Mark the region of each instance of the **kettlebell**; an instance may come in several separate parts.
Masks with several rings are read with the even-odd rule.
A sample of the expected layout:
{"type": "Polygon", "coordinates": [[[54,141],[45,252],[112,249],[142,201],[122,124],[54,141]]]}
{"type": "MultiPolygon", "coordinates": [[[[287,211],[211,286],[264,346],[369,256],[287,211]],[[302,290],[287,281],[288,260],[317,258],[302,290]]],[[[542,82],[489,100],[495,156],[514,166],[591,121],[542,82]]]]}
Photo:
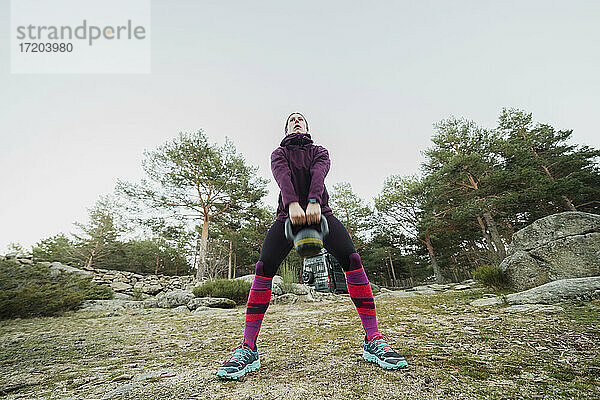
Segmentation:
{"type": "Polygon", "coordinates": [[[320,227],[321,231],[320,232],[312,228],[303,228],[295,235],[293,235],[291,219],[288,217],[285,223],[285,233],[287,240],[294,244],[294,248],[299,255],[304,258],[312,257],[318,255],[323,247],[323,241],[329,232],[327,220],[321,215],[320,227]]]}

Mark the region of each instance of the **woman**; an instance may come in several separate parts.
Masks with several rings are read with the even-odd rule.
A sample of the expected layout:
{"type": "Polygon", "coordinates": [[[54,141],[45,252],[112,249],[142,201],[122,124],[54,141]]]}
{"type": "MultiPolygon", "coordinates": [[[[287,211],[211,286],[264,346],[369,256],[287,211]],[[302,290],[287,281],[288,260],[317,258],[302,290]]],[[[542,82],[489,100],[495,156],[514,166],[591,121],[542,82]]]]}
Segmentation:
{"type": "Polygon", "coordinates": [[[243,340],[242,344],[236,348],[231,359],[218,369],[217,376],[224,379],[236,379],[260,367],[256,341],[263,318],[271,299],[272,280],[282,262],[292,248],[292,244],[285,237],[284,224],[288,216],[296,227],[320,223],[321,215],[326,218],[329,226],[329,233],[324,242],[324,246],[338,261],[344,270],[349,294],[357,310],[366,333],[364,341],[363,358],[376,363],[383,368],[392,369],[407,367],[406,359],[392,349],[378,330],[375,306],[372,291],[359,256],[347,231],[340,221],[336,218],[328,205],[328,194],[323,182],[330,166],[328,151],[323,147],[314,145],[308,130],[308,123],[301,113],[293,113],[286,119],[285,136],[280,146],[271,155],[271,165],[273,174],[280,188],[279,201],[276,220],[266,235],[255,270],[255,275],[248,299],[243,340]]]}

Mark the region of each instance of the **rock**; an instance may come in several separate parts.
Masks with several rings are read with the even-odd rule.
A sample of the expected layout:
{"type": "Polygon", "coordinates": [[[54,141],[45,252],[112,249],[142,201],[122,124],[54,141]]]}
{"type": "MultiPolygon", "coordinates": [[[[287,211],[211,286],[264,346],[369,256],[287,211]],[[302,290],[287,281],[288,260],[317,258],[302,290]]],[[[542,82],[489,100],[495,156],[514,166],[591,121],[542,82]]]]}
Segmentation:
{"type": "Polygon", "coordinates": [[[183,305],[171,309],[172,312],[179,313],[190,313],[190,309],[185,305],[183,305]]]}
{"type": "Polygon", "coordinates": [[[460,284],[455,286],[452,288],[455,290],[464,290],[472,288],[468,285],[460,284]]]}
{"type": "Polygon", "coordinates": [[[600,291],[600,276],[595,277],[564,279],[555,281],[524,291],[507,295],[506,297],[509,304],[552,304],[564,301],[572,301],[591,300],[598,297],[597,291],[600,291]]]}
{"type": "Polygon", "coordinates": [[[166,368],[168,369],[162,369],[157,371],[153,371],[134,376],[130,383],[125,384],[118,387],[112,391],[104,395],[101,399],[107,399],[120,398],[128,393],[135,388],[143,385],[144,381],[151,379],[153,380],[169,377],[177,375],[176,374],[175,370],[166,368]]]}
{"type": "MultiPolygon", "coordinates": [[[[425,287],[428,288],[438,291],[446,290],[451,288],[451,285],[447,284],[441,284],[433,283],[435,284],[430,284],[425,287]]],[[[425,288],[424,290],[426,290],[425,288]]]]}
{"type": "Polygon", "coordinates": [[[140,301],[142,303],[144,308],[154,308],[159,307],[158,304],[158,299],[156,298],[150,298],[140,301]]]}
{"type": "Polygon", "coordinates": [[[163,289],[162,285],[158,284],[151,284],[144,282],[137,282],[133,285],[134,289],[141,290],[143,293],[151,295],[155,295],[161,292],[163,289]]]}
{"type": "Polygon", "coordinates": [[[119,398],[128,393],[135,388],[135,384],[127,383],[116,388],[110,392],[106,393],[102,398],[103,399],[108,399],[119,398]]]}
{"type": "Polygon", "coordinates": [[[564,311],[564,308],[559,306],[543,304],[520,304],[516,305],[513,305],[505,308],[504,311],[513,312],[557,312],[564,311]]]}
{"type": "Polygon", "coordinates": [[[93,276],[92,272],[82,270],[77,268],[62,264],[59,262],[53,262],[50,266],[50,273],[51,277],[55,277],[63,273],[73,273],[83,277],[93,276]]]}
{"type": "Polygon", "coordinates": [[[35,263],[30,259],[24,258],[20,258],[16,260],[22,264],[26,264],[31,265],[35,263]]]}
{"type": "Polygon", "coordinates": [[[298,295],[308,295],[309,293],[309,287],[303,284],[295,283],[290,284],[291,288],[290,294],[291,293],[298,295]]]}
{"type": "MultiPolygon", "coordinates": [[[[281,295],[284,293],[283,286],[283,279],[280,275],[275,275],[272,280],[272,293],[276,294],[277,295],[281,295]]],[[[250,275],[245,275],[235,278],[235,280],[242,280],[248,282],[252,285],[254,278],[254,274],[248,274],[250,275]]]]}
{"type": "Polygon", "coordinates": [[[284,292],[282,286],[277,286],[273,285],[272,288],[272,294],[279,296],[280,295],[284,294],[284,292]]]}
{"type": "Polygon", "coordinates": [[[132,285],[129,284],[124,282],[114,281],[110,283],[111,288],[115,291],[117,292],[121,292],[132,289],[132,285]]]}
{"type": "MultiPolygon", "coordinates": [[[[596,277],[564,279],[551,282],[525,291],[509,294],[504,297],[508,304],[552,304],[564,301],[580,301],[591,300],[600,298],[600,276],[596,277]]],[[[469,303],[474,306],[483,306],[495,304],[501,304],[503,301],[501,297],[494,297],[492,298],[479,299],[469,303]]]]}
{"type": "Polygon", "coordinates": [[[134,376],[132,380],[133,382],[137,382],[144,381],[150,379],[154,380],[158,378],[164,378],[169,377],[176,376],[176,370],[169,368],[164,368],[159,370],[147,372],[134,376]]]}
{"type": "Polygon", "coordinates": [[[503,304],[503,299],[500,297],[486,297],[488,298],[479,299],[475,300],[470,303],[470,305],[475,306],[485,306],[503,304]]]}
{"type": "Polygon", "coordinates": [[[133,377],[133,375],[129,374],[122,374],[112,379],[111,382],[116,382],[120,381],[131,380],[133,377]]]}
{"type": "Polygon", "coordinates": [[[130,313],[132,314],[135,315],[142,315],[155,313],[160,312],[165,312],[169,311],[169,309],[157,308],[148,308],[144,309],[134,310],[130,313]]]}
{"type": "Polygon", "coordinates": [[[298,300],[298,296],[292,293],[287,293],[282,295],[275,298],[275,300],[274,304],[293,304],[297,302],[298,300]]]}
{"type": "Polygon", "coordinates": [[[190,291],[186,291],[179,289],[171,291],[162,294],[157,297],[157,303],[158,307],[165,308],[172,308],[177,307],[183,305],[187,305],[191,300],[195,298],[194,294],[190,291]]]}
{"type": "Polygon", "coordinates": [[[253,283],[254,278],[254,274],[247,274],[249,275],[245,275],[234,278],[234,280],[240,280],[245,281],[251,284],[253,283]]]}
{"type": "Polygon", "coordinates": [[[528,251],[554,241],[571,236],[579,235],[594,232],[600,232],[600,215],[582,212],[569,211],[551,215],[537,220],[530,225],[516,232],[507,248],[507,253],[512,254],[519,250],[528,251]]]}
{"type": "Polygon", "coordinates": [[[431,295],[436,293],[437,292],[433,289],[429,288],[425,286],[418,286],[419,289],[413,290],[413,292],[422,295],[431,295]]]}
{"type": "Polygon", "coordinates": [[[385,292],[383,290],[380,294],[374,295],[379,299],[389,297],[409,297],[416,296],[417,294],[413,292],[409,292],[402,290],[397,290],[393,291],[389,291],[385,292]]]}
{"type": "Polygon", "coordinates": [[[595,276],[600,275],[600,258],[596,255],[600,254],[600,216],[595,214],[570,211],[555,214],[539,219],[530,225],[516,232],[513,236],[507,252],[507,256],[501,263],[502,270],[507,276],[510,285],[514,290],[523,291],[556,280],[595,276]]]}
{"type": "Polygon", "coordinates": [[[97,310],[106,311],[122,311],[126,309],[139,309],[144,308],[143,302],[139,301],[133,301],[114,299],[108,300],[90,300],[84,301],[80,307],[77,311],[93,311],[97,310]]]}
{"type": "Polygon", "coordinates": [[[134,297],[131,295],[123,293],[115,293],[114,295],[114,299],[127,300],[134,300],[134,297]]]}
{"type": "Polygon", "coordinates": [[[232,300],[227,298],[209,297],[197,297],[199,298],[194,298],[187,303],[187,307],[191,310],[195,310],[199,307],[226,308],[236,308],[236,303],[232,300]]]}
{"type": "Polygon", "coordinates": [[[199,313],[206,312],[204,311],[216,310],[214,309],[209,307],[203,306],[198,306],[193,312],[194,314],[199,313]]]}

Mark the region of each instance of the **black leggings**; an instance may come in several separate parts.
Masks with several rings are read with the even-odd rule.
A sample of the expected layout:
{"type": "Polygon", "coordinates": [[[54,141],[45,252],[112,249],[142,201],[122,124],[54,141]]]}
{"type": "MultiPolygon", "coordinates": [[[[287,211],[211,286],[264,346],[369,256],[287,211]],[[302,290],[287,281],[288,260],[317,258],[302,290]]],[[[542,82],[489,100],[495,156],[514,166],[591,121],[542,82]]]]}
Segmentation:
{"type": "MultiPolygon", "coordinates": [[[[285,223],[280,221],[276,220],[267,233],[263,243],[259,260],[256,267],[256,274],[272,278],[276,273],[280,265],[294,246],[285,238],[285,223]]],[[[348,271],[350,264],[349,256],[356,251],[353,243],[345,227],[333,214],[326,217],[329,227],[329,233],[324,242],[325,249],[337,259],[344,271],[348,271]]]]}

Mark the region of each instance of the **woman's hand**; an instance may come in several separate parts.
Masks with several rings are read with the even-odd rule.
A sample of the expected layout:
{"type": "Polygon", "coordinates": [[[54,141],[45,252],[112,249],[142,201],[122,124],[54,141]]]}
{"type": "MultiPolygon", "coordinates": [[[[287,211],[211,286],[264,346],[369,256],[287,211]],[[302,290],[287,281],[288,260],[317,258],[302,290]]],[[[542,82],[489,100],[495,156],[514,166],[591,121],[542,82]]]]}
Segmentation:
{"type": "Polygon", "coordinates": [[[320,222],[321,218],[321,207],[319,203],[309,203],[306,210],[306,217],[307,223],[308,225],[321,223],[320,222]]]}
{"type": "Polygon", "coordinates": [[[306,224],[306,215],[304,211],[297,201],[289,204],[289,213],[288,213],[292,223],[292,225],[302,225],[306,224]]]}

